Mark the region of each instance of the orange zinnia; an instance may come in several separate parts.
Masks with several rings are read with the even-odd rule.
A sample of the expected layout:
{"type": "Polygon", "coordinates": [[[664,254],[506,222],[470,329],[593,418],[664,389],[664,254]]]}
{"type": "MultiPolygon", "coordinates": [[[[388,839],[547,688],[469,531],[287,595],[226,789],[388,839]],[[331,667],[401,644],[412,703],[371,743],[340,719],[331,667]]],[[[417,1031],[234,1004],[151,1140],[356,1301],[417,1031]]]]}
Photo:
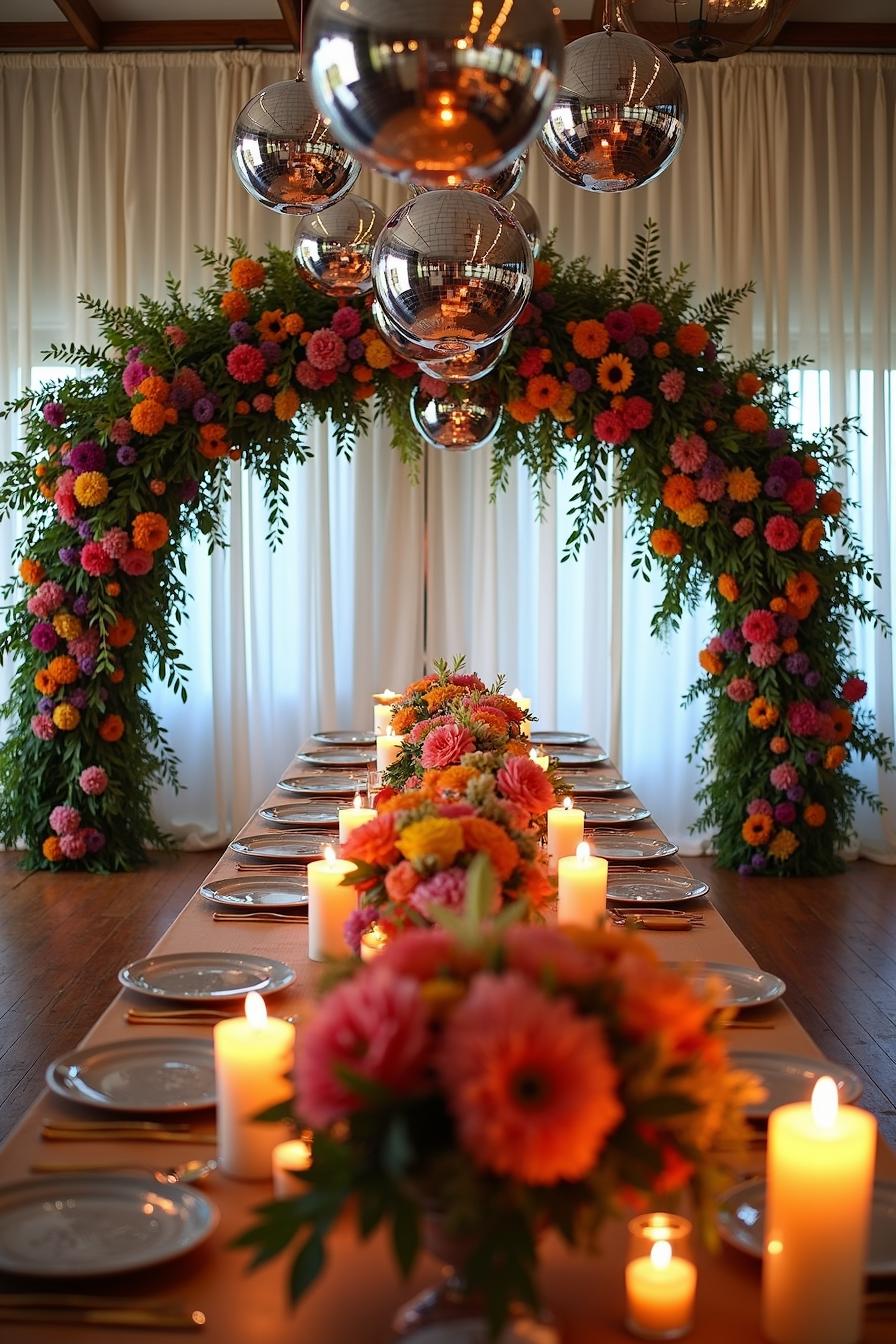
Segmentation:
{"type": "Polygon", "coordinates": [[[818,503],[819,508],[823,514],[834,517],[840,514],[842,507],[842,495],[837,489],[830,489],[822,494],[819,498],[818,503]]]}
{"type": "Polygon", "coordinates": [[[533,287],[534,291],[539,291],[547,287],[551,282],[553,278],[553,269],[549,262],[541,260],[536,260],[534,264],[533,287]]]}
{"type": "Polygon", "coordinates": [[[760,813],[750,816],[743,824],[741,830],[742,837],[749,844],[753,846],[763,846],[771,836],[773,828],[773,822],[769,816],[760,813]]]}
{"type": "Polygon", "coordinates": [[[652,531],[650,537],[651,545],[656,554],[665,557],[673,557],[681,553],[682,547],[682,542],[678,533],[671,529],[657,528],[652,531]]]}
{"type": "Polygon", "coordinates": [[[804,607],[811,607],[819,597],[820,591],[820,586],[814,575],[807,571],[799,571],[787,579],[785,591],[789,600],[796,605],[804,607]]]}
{"type": "Polygon", "coordinates": [[[698,656],[698,661],[700,665],[710,676],[719,676],[725,667],[721,659],[707,649],[702,649],[698,656]]]}
{"type": "Polygon", "coordinates": [[[810,803],[804,808],[803,817],[807,825],[813,828],[818,828],[824,825],[826,820],[827,814],[825,807],[818,803],[810,803]]]}
{"type": "MultiPolygon", "coordinates": [[[[831,713],[835,741],[841,743],[847,740],[853,728],[853,716],[847,708],[841,706],[833,709],[831,713]]],[[[51,662],[50,666],[51,670],[53,666],[51,662]]]]}
{"type": "Polygon", "coordinates": [[[737,408],[733,417],[735,425],[744,432],[755,433],[764,432],[768,427],[768,417],[766,412],[760,407],[750,404],[745,404],[737,408]]]}
{"type": "Polygon", "coordinates": [[[824,525],[820,518],[813,518],[804,526],[801,538],[801,549],[808,554],[818,550],[824,534],[824,525]]]}
{"type": "Polygon", "coordinates": [[[561,388],[559,380],[552,375],[543,373],[532,377],[527,381],[525,397],[537,409],[547,409],[555,403],[560,394],[561,388]]]}
{"type": "Polygon", "coordinates": [[[514,399],[505,405],[510,417],[518,423],[526,425],[534,423],[540,413],[539,409],[524,397],[514,399]]]}
{"type": "Polygon", "coordinates": [[[760,390],[763,385],[761,380],[756,373],[751,370],[742,374],[737,380],[736,385],[736,389],[739,395],[744,397],[751,398],[760,390]]]}
{"type": "Polygon", "coordinates": [[[34,685],[36,690],[43,696],[53,696],[58,689],[58,685],[47,669],[40,669],[34,676],[34,685]]]}
{"type": "Polygon", "coordinates": [[[824,760],[824,764],[825,768],[833,770],[839,768],[846,761],[846,750],[840,745],[830,747],[826,753],[824,760]]]}
{"type": "Polygon", "coordinates": [[[577,324],[573,333],[572,340],[573,348],[577,354],[584,358],[597,359],[605,354],[610,344],[610,338],[607,329],[602,322],[592,319],[588,319],[577,324]]]}
{"type": "Polygon", "coordinates": [[[280,308],[273,310],[264,310],[255,325],[255,329],[263,340],[281,343],[286,340],[288,333],[286,329],[283,312],[280,308]]]}
{"type": "Polygon", "coordinates": [[[752,701],[748,710],[748,717],[751,724],[755,727],[762,729],[770,728],[778,721],[779,715],[778,709],[767,701],[765,697],[759,696],[752,701]]]}
{"type": "Polygon", "coordinates": [[[220,303],[220,310],[230,322],[243,320],[248,316],[250,309],[250,303],[248,297],[242,292],[238,290],[232,290],[223,293],[220,303]]]}
{"type": "Polygon", "coordinates": [[[20,562],[18,572],[24,583],[30,586],[37,586],[45,579],[45,569],[41,562],[25,557],[20,562]]]}
{"type": "Polygon", "coordinates": [[[707,330],[701,323],[686,323],[679,327],[675,334],[674,341],[677,348],[686,354],[697,356],[703,352],[710,338],[707,330]]]}
{"type": "Polygon", "coordinates": [[[634,380],[634,369],[630,360],[625,356],[615,351],[604,356],[598,363],[596,374],[599,386],[604,390],[616,393],[623,393],[628,390],[634,380]]]}

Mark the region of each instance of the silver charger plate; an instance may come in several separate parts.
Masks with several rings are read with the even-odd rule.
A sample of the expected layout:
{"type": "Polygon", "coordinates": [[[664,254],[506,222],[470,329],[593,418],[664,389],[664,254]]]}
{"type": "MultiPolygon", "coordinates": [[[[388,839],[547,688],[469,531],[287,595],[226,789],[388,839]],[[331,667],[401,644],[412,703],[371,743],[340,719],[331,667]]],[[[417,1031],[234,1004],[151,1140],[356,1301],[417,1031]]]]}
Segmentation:
{"type": "Polygon", "coordinates": [[[208,1039],[155,1037],[101,1043],[68,1053],[49,1065],[45,1080],[51,1091],[69,1100],[94,1108],[139,1114],[182,1112],[208,1108],[216,1103],[213,1043],[208,1039]]]}
{"type": "Polygon", "coordinates": [[[559,749],[549,753],[560,767],[586,769],[600,765],[608,761],[608,753],[598,746],[591,749],[559,749]]]}
{"type": "Polygon", "coordinates": [[[613,863],[636,862],[648,863],[671,857],[678,853],[678,846],[668,841],[631,836],[602,833],[598,831],[586,836],[595,853],[613,863]]]}
{"type": "Polygon", "coordinates": [[[250,990],[265,995],[279,991],[293,982],[297,972],[281,962],[255,955],[218,952],[198,952],[157,955],[136,961],[119,970],[118,980],[124,987],[157,999],[213,1002],[244,997],[250,990]]]}
{"type": "Polygon", "coordinates": [[[258,909],[289,909],[306,906],[308,899],[307,878],[303,875],[292,876],[288,875],[253,878],[249,876],[224,879],[204,884],[200,889],[201,896],[211,903],[231,907],[258,909]]]}
{"type": "Polygon", "coordinates": [[[183,1184],[159,1185],[144,1175],[116,1174],[71,1174],[40,1177],[0,1188],[0,1271],[21,1275],[71,1279],[118,1274],[159,1265],[183,1255],[205,1241],[219,1224],[217,1207],[195,1189],[183,1184]]]}
{"type": "Polygon", "coordinates": [[[571,747],[584,746],[592,740],[590,734],[583,732],[549,729],[537,730],[533,729],[530,735],[531,742],[536,745],[563,747],[571,747]]]}
{"type": "Polygon", "coordinates": [[[341,747],[342,746],[375,747],[376,735],[371,731],[348,729],[350,730],[319,730],[312,735],[313,740],[325,745],[341,747]]]}
{"type": "Polygon", "coordinates": [[[607,903],[633,905],[673,905],[696,899],[708,893],[710,887],[707,883],[687,876],[670,873],[657,873],[653,875],[620,872],[609,877],[607,892],[607,903]]]}
{"type": "Polygon", "coordinates": [[[585,804],[585,826],[627,825],[649,819],[651,815],[650,810],[639,804],[630,804],[611,799],[606,802],[585,804]]]}
{"type": "Polygon", "coordinates": [[[337,809],[335,805],[313,800],[306,800],[268,806],[260,808],[258,812],[259,818],[269,825],[298,828],[329,828],[336,829],[338,825],[337,809]]]}
{"type": "Polygon", "coordinates": [[[236,838],[229,846],[230,851],[245,858],[260,861],[291,862],[304,866],[322,856],[323,848],[334,843],[334,835],[328,832],[308,830],[286,835],[272,835],[258,834],[236,838]]]}
{"type": "Polygon", "coordinates": [[[723,963],[706,962],[697,964],[683,963],[670,963],[671,967],[687,978],[697,987],[702,986],[710,976],[724,983],[726,991],[722,1001],[725,1006],[744,1008],[758,1007],[774,1001],[785,993],[786,986],[784,981],[771,973],[759,969],[723,963]]]}
{"type": "MultiPolygon", "coordinates": [[[[721,1238],[735,1248],[760,1259],[763,1252],[767,1186],[765,1179],[754,1179],[735,1186],[721,1197],[716,1212],[716,1224],[721,1238]]],[[[869,1238],[865,1269],[870,1276],[896,1274],[896,1182],[878,1181],[873,1186],[869,1238]]]]}
{"type": "Polygon", "coordinates": [[[366,773],[362,775],[352,774],[328,775],[322,772],[318,774],[287,775],[279,780],[277,787],[287,793],[298,795],[314,795],[330,797],[344,797],[351,798],[358,790],[366,794],[368,785],[366,773]]]}
{"type": "Polygon", "coordinates": [[[603,774],[594,774],[586,772],[579,773],[567,771],[563,773],[569,784],[569,790],[572,794],[585,796],[592,795],[598,796],[614,794],[631,791],[631,786],[628,780],[612,778],[603,774]]]}
{"type": "Polygon", "coordinates": [[[748,1071],[757,1077],[768,1094],[764,1101],[751,1103],[744,1108],[745,1116],[755,1120],[767,1119],[773,1109],[786,1104],[809,1101],[815,1084],[823,1076],[831,1077],[837,1085],[840,1104],[850,1104],[862,1094],[862,1084],[857,1075],[846,1067],[830,1061],[764,1052],[734,1051],[730,1056],[733,1067],[748,1071]]]}
{"type": "Polygon", "coordinates": [[[296,753],[296,761],[318,768],[333,769],[341,769],[365,766],[376,759],[376,751],[375,746],[346,747],[328,747],[310,748],[306,751],[296,753]]]}

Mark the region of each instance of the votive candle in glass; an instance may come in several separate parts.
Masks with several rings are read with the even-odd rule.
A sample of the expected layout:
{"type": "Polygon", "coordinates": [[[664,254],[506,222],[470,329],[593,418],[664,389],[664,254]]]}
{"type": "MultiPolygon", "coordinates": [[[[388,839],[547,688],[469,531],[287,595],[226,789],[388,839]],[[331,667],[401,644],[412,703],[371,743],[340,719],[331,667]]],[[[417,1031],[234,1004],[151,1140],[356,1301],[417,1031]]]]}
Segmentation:
{"type": "Polygon", "coordinates": [[[687,1334],[692,1329],[697,1276],[696,1268],[690,1257],[691,1224],[678,1215],[657,1212],[639,1216],[629,1223],[629,1247],[625,1275],[626,1297],[626,1327],[633,1335],[650,1340],[676,1340],[687,1334]]]}

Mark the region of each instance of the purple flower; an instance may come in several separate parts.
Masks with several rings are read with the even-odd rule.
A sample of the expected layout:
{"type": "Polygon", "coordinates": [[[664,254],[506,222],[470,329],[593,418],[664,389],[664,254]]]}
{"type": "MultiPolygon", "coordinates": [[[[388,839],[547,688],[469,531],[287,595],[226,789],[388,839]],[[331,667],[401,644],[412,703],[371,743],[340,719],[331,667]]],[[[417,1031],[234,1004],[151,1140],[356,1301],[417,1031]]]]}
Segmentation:
{"type": "Polygon", "coordinates": [[[239,320],[232,323],[229,328],[229,335],[231,340],[236,344],[242,343],[248,341],[252,335],[252,326],[243,320],[239,320]]]}
{"type": "Polygon", "coordinates": [[[71,450],[69,457],[69,464],[76,475],[89,471],[106,471],[106,455],[101,446],[95,441],[88,440],[77,443],[71,450]]]}
{"type": "Polygon", "coordinates": [[[764,854],[758,852],[753,854],[751,862],[753,869],[760,871],[766,867],[766,858],[764,854]]]}
{"type": "Polygon", "coordinates": [[[815,749],[811,749],[805,753],[805,761],[808,766],[813,767],[818,765],[821,759],[821,753],[815,749]]]}
{"type": "Polygon", "coordinates": [[[798,459],[791,455],[777,457],[769,464],[769,476],[776,475],[784,477],[788,485],[792,484],[802,476],[802,468],[798,459]]]}
{"type": "Polygon", "coordinates": [[[717,360],[718,350],[716,344],[710,339],[704,348],[702,356],[703,361],[707,364],[713,363],[717,360]]]}
{"type": "Polygon", "coordinates": [[[796,819],[796,809],[792,802],[786,801],[776,805],[774,811],[774,819],[780,825],[789,825],[796,819]]]}
{"type": "Polygon", "coordinates": [[[798,652],[788,656],[785,660],[785,668],[788,673],[795,676],[803,676],[809,669],[809,658],[804,652],[798,652]]]}
{"type": "Polygon", "coordinates": [[[95,828],[85,828],[83,832],[83,837],[86,847],[88,853],[94,854],[103,849],[106,843],[106,839],[104,833],[95,828]]]}
{"type": "Polygon", "coordinates": [[[767,446],[773,449],[780,449],[788,445],[788,435],[787,430],[782,427],[774,426],[768,429],[766,440],[767,446]]]}
{"type": "Polygon", "coordinates": [[[725,652],[735,654],[742,652],[745,646],[745,642],[739,631],[735,627],[730,627],[722,632],[720,639],[725,652]]]}
{"type": "Polygon", "coordinates": [[[133,396],[142,382],[151,374],[151,369],[138,360],[136,360],[127,364],[122,376],[122,384],[128,396],[133,396]]]}
{"type": "Polygon", "coordinates": [[[136,449],[130,445],[123,445],[117,449],[116,456],[118,463],[123,466],[129,466],[134,464],[137,460],[138,455],[136,449]]]}
{"type": "Polygon", "coordinates": [[[186,384],[175,382],[172,386],[169,399],[170,404],[178,410],[184,410],[190,407],[194,399],[191,390],[186,384]]]}
{"type": "Polygon", "coordinates": [[[56,701],[50,697],[41,697],[37,703],[38,714],[47,715],[52,714],[56,701]]]}
{"type": "Polygon", "coordinates": [[[803,683],[807,688],[812,689],[817,688],[821,681],[821,674],[816,670],[812,670],[807,673],[803,679],[803,683]]]}
{"type": "Polygon", "coordinates": [[[65,546],[59,549],[59,559],[62,564],[71,566],[80,564],[80,547],[65,546]]]}
{"type": "Polygon", "coordinates": [[[795,635],[798,627],[798,621],[793,617],[781,614],[778,618],[778,629],[779,637],[783,639],[791,637],[795,635]]]}
{"type": "Polygon", "coordinates": [[[187,479],[182,482],[180,486],[180,493],[182,501],[186,503],[195,499],[198,494],[199,486],[197,481],[193,479],[187,479]]]}
{"type": "Polygon", "coordinates": [[[259,349],[268,365],[274,365],[280,361],[284,353],[279,343],[268,340],[260,342],[259,349]]]}
{"type": "Polygon", "coordinates": [[[750,877],[754,875],[754,870],[751,863],[745,863],[738,866],[738,871],[739,876],[750,877]]]}
{"type": "Polygon", "coordinates": [[[710,396],[717,400],[723,396],[726,390],[725,385],[720,382],[715,382],[710,385],[708,390],[710,396]]]}
{"type": "Polygon", "coordinates": [[[636,333],[635,323],[630,313],[624,310],[610,310],[603,319],[604,325],[612,340],[622,343],[629,341],[636,333]]]}
{"type": "Polygon", "coordinates": [[[125,362],[130,363],[137,360],[142,352],[142,347],[134,346],[129,348],[125,355],[125,362]]]}
{"type": "Polygon", "coordinates": [[[48,622],[38,622],[32,629],[30,636],[30,641],[33,647],[44,653],[49,652],[57,645],[58,637],[52,624],[48,622]]]}
{"type": "Polygon", "coordinates": [[[211,421],[214,415],[214,405],[212,399],[206,396],[198,399],[194,404],[192,410],[193,417],[198,423],[203,424],[211,421]]]}
{"type": "Polygon", "coordinates": [[[358,338],[353,338],[348,341],[346,352],[349,358],[354,361],[360,360],[364,356],[365,348],[364,343],[358,338]]]}
{"type": "Polygon", "coordinates": [[[96,668],[96,658],[86,655],[78,659],[78,666],[83,675],[90,677],[94,675],[96,668]]]}
{"type": "Polygon", "coordinates": [[[582,367],[578,366],[571,369],[567,376],[567,380],[577,393],[583,393],[588,391],[592,387],[593,381],[592,377],[588,370],[582,367]]]}
{"type": "Polygon", "coordinates": [[[556,297],[546,289],[537,293],[534,297],[534,301],[542,311],[547,312],[552,311],[556,305],[556,297]]]}
{"type": "Polygon", "coordinates": [[[73,613],[79,617],[83,617],[87,615],[89,608],[89,601],[86,595],[83,594],[75,598],[72,605],[73,613]]]}
{"type": "Polygon", "coordinates": [[[93,540],[92,527],[90,521],[83,518],[75,524],[76,529],[81,539],[85,541],[93,540]]]}
{"type": "Polygon", "coordinates": [[[343,937],[348,947],[357,955],[360,951],[360,943],[362,937],[370,927],[373,920],[373,911],[369,908],[357,908],[352,910],[345,922],[343,929],[343,937]]]}
{"type": "Polygon", "coordinates": [[[68,693],[67,699],[69,703],[80,711],[86,708],[87,702],[87,692],[81,688],[77,688],[68,693]]]}
{"type": "Polygon", "coordinates": [[[647,340],[643,336],[635,334],[626,344],[626,352],[631,358],[638,359],[645,357],[648,353],[649,347],[647,340]]]}
{"type": "MultiPolygon", "coordinates": [[[[805,790],[803,786],[799,785],[795,785],[787,790],[786,797],[792,803],[798,803],[802,801],[805,795],[805,790]]],[[[807,753],[807,762],[808,756],[812,753],[807,753]]]]}
{"type": "Polygon", "coordinates": [[[726,475],[726,467],[724,462],[717,454],[709,453],[704,463],[702,470],[704,475],[716,480],[726,475]]]}
{"type": "Polygon", "coordinates": [[[48,402],[42,409],[42,414],[45,422],[54,428],[59,428],[65,420],[66,412],[64,405],[58,402],[48,402]]]}
{"type": "Polygon", "coordinates": [[[104,688],[100,688],[98,695],[100,700],[104,703],[108,700],[109,696],[108,689],[104,688]]]}
{"type": "Polygon", "coordinates": [[[788,484],[784,477],[778,475],[768,476],[764,484],[764,493],[770,498],[783,498],[788,488],[788,484]]]}

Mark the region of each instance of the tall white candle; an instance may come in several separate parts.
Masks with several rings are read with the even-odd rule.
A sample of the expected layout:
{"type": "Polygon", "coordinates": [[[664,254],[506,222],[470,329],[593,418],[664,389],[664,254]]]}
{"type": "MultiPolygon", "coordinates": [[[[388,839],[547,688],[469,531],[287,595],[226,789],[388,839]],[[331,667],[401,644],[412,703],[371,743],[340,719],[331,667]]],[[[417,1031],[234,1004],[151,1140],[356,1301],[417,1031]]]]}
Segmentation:
{"type": "Polygon", "coordinates": [[[606,911],[606,900],[608,865],[605,859],[592,855],[587,843],[583,841],[577,847],[575,855],[560,858],[558,862],[558,922],[592,928],[606,911]]]}
{"type": "Polygon", "coordinates": [[[376,763],[378,772],[382,772],[389,768],[400,754],[402,744],[404,739],[399,735],[388,733],[376,737],[376,763]]]}
{"type": "Polygon", "coordinates": [[[324,858],[310,863],[307,868],[308,882],[308,955],[311,960],[322,961],[330,957],[344,957],[349,954],[344,937],[344,925],[357,903],[355,887],[341,885],[343,877],[356,867],[352,862],[336,858],[332,848],[328,845],[324,851],[324,858]]]}
{"type": "Polygon", "coordinates": [[[362,806],[362,799],[360,793],[355,793],[352,807],[338,809],[339,843],[344,843],[352,831],[374,819],[377,815],[375,809],[362,806]]]}
{"type": "Polygon", "coordinates": [[[374,706],[374,731],[377,736],[387,734],[390,728],[394,704],[401,698],[400,694],[388,689],[373,696],[374,706]]]}
{"type": "Polygon", "coordinates": [[[767,1192],[762,1288],[762,1324],[764,1337],[773,1344],[856,1344],[862,1332],[862,1297],[876,1145],[876,1118],[856,1107],[838,1105],[837,1085],[827,1076],[816,1083],[810,1103],[792,1104],[773,1110],[768,1123],[767,1192]]]}
{"type": "MultiPolygon", "coordinates": [[[[531,710],[531,698],[524,696],[517,687],[515,688],[510,697],[524,713],[531,710]]],[[[528,719],[524,719],[521,724],[521,735],[527,737],[531,736],[531,723],[528,719]]]]}
{"type": "Polygon", "coordinates": [[[687,1333],[692,1323],[697,1274],[694,1264],[680,1257],[673,1257],[671,1243],[659,1239],[651,1247],[649,1256],[643,1256],[628,1262],[625,1272],[626,1296],[626,1324],[632,1332],[649,1339],[675,1339],[687,1333]]]}
{"type": "Polygon", "coordinates": [[[575,855],[577,847],[584,839],[584,810],[573,807],[571,797],[564,797],[562,806],[547,809],[547,842],[549,865],[555,872],[558,859],[568,856],[575,855]]]}
{"type": "Polygon", "coordinates": [[[219,1022],[214,1028],[214,1049],[217,1103],[218,1157],[221,1168],[233,1177],[257,1180],[270,1178],[273,1149],[289,1134],[289,1124],[260,1123],[253,1118],[263,1110],[290,1097],[293,1088],[288,1077],[294,1062],[295,1026],[282,1020],[268,1017],[263,999],[254,991],[246,997],[245,1017],[219,1022]]]}

